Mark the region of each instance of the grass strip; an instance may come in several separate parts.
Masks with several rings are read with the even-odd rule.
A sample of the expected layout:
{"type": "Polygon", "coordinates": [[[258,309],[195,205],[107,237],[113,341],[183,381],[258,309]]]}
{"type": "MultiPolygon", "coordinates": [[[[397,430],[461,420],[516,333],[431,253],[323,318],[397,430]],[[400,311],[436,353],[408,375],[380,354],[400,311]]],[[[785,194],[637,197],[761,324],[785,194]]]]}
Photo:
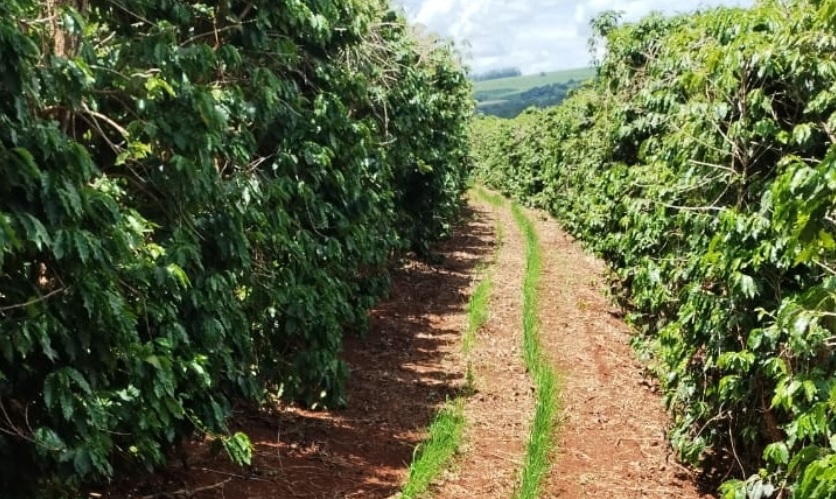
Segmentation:
{"type": "Polygon", "coordinates": [[[524,335],[523,346],[525,362],[535,384],[537,393],[535,413],[529,438],[520,486],[514,497],[521,499],[533,499],[539,497],[543,482],[550,468],[550,457],[555,445],[555,430],[558,412],[557,397],[558,391],[556,375],[549,360],[544,356],[540,339],[538,312],[539,304],[538,290],[542,266],[542,256],[535,227],[517,204],[512,204],[512,214],[524,237],[526,249],[526,265],[523,286],[523,329],[524,335]]]}
{"type": "Polygon", "coordinates": [[[441,470],[445,468],[457,451],[459,447],[465,423],[463,398],[459,397],[452,401],[448,402],[436,416],[429,429],[429,437],[423,444],[416,448],[416,454],[411,465],[408,479],[402,494],[402,499],[415,499],[425,492],[441,470]]]}
{"type": "Polygon", "coordinates": [[[498,208],[504,206],[505,199],[502,195],[498,194],[494,194],[489,192],[480,185],[475,188],[477,196],[495,208],[498,208]]]}
{"type": "Polygon", "coordinates": [[[490,296],[493,286],[493,281],[492,276],[489,272],[479,284],[472,295],[468,304],[468,324],[462,342],[462,347],[463,351],[466,355],[470,353],[474,347],[476,342],[476,334],[478,330],[482,328],[487,321],[489,316],[488,307],[490,296]]]}

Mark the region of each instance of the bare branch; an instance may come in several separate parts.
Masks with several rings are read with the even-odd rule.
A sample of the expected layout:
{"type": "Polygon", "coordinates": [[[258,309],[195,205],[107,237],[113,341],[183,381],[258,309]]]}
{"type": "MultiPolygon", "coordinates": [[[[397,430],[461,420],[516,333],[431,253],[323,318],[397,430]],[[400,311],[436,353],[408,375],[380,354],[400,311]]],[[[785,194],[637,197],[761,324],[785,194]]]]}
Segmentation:
{"type": "Polygon", "coordinates": [[[165,492],[144,496],[140,499],[154,499],[162,497],[178,497],[176,496],[192,497],[201,492],[205,492],[213,489],[222,488],[233,480],[233,478],[229,478],[216,484],[200,487],[193,489],[182,489],[171,492],[165,492]]]}
{"type": "Polygon", "coordinates": [[[128,141],[130,133],[127,130],[107,116],[97,112],[93,111],[84,103],[81,108],[85,111],[84,112],[92,116],[92,117],[100,119],[113,127],[120,135],[128,141]]]}
{"type": "Polygon", "coordinates": [[[692,159],[688,160],[695,165],[704,166],[721,170],[729,172],[735,175],[739,175],[739,172],[730,167],[716,164],[709,163],[692,159]]]}
{"type": "Polygon", "coordinates": [[[25,308],[43,301],[45,301],[54,296],[64,292],[67,288],[61,288],[50,292],[40,297],[32,299],[24,303],[1,307],[0,308],[0,312],[5,312],[17,309],[25,308]]]}
{"type": "Polygon", "coordinates": [[[662,202],[656,202],[667,208],[679,210],[683,211],[704,212],[722,212],[726,210],[726,207],[709,206],[697,207],[693,207],[673,205],[662,202]]]}

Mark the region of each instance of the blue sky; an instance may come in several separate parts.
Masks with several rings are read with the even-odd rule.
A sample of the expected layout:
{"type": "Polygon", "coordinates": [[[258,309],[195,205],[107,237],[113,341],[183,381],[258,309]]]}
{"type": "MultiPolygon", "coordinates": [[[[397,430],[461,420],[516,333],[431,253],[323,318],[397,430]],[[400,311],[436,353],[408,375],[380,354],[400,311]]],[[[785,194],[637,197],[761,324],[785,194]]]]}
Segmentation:
{"type": "Polygon", "coordinates": [[[602,10],[624,10],[626,22],[636,20],[653,11],[661,11],[668,14],[721,5],[750,7],[755,0],[704,0],[697,2],[684,2],[673,0],[395,0],[394,4],[403,6],[410,20],[424,25],[431,31],[457,41],[465,54],[468,65],[477,73],[498,67],[517,66],[526,74],[561,69],[568,69],[588,66],[589,60],[586,43],[589,36],[589,20],[602,10]]]}

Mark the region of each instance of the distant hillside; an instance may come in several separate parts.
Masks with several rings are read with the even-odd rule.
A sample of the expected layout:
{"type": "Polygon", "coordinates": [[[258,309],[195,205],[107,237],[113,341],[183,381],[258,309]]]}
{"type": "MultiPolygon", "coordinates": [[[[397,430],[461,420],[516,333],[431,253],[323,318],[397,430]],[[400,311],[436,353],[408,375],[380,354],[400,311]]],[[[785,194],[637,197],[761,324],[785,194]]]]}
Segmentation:
{"type": "Polygon", "coordinates": [[[595,72],[594,68],[581,68],[540,74],[488,80],[474,82],[474,90],[479,112],[486,114],[509,118],[514,117],[530,106],[543,107],[560,104],[569,91],[594,76],[595,72]]]}

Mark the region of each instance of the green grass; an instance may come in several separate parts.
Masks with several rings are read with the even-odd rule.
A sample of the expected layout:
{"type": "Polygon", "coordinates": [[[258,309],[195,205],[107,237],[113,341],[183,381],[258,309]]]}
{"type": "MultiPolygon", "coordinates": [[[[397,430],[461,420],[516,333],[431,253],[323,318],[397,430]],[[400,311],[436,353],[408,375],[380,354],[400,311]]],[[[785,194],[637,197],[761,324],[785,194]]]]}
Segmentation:
{"type": "Polygon", "coordinates": [[[535,227],[518,205],[512,204],[512,211],[514,218],[524,237],[526,248],[526,266],[523,287],[523,310],[524,356],[526,365],[533,378],[537,392],[536,407],[523,467],[520,488],[515,492],[515,497],[521,499],[533,499],[539,497],[544,478],[550,469],[550,458],[555,445],[555,430],[558,412],[557,397],[558,392],[557,377],[549,361],[543,353],[540,338],[538,311],[538,290],[542,266],[542,256],[535,227]]]}
{"type": "Polygon", "coordinates": [[[530,75],[474,82],[474,92],[489,96],[491,101],[506,100],[511,96],[524,92],[533,88],[559,83],[565,83],[570,80],[583,81],[590,79],[594,76],[595,72],[594,68],[580,68],[547,73],[543,75],[530,75]]]}
{"type": "Polygon", "coordinates": [[[504,206],[505,199],[499,194],[495,194],[491,193],[486,190],[481,186],[477,186],[475,191],[478,197],[492,206],[498,208],[504,206]]]}
{"type": "Polygon", "coordinates": [[[460,397],[449,403],[437,414],[429,429],[429,438],[417,448],[406,484],[403,489],[402,499],[415,499],[428,490],[429,486],[436,477],[447,465],[459,448],[462,434],[465,425],[464,408],[464,400],[460,397]]]}
{"type": "Polygon", "coordinates": [[[476,341],[476,333],[488,321],[488,305],[493,284],[492,275],[487,274],[477,287],[474,292],[468,304],[468,323],[467,328],[463,337],[463,352],[468,355],[472,350],[476,341]]]}

